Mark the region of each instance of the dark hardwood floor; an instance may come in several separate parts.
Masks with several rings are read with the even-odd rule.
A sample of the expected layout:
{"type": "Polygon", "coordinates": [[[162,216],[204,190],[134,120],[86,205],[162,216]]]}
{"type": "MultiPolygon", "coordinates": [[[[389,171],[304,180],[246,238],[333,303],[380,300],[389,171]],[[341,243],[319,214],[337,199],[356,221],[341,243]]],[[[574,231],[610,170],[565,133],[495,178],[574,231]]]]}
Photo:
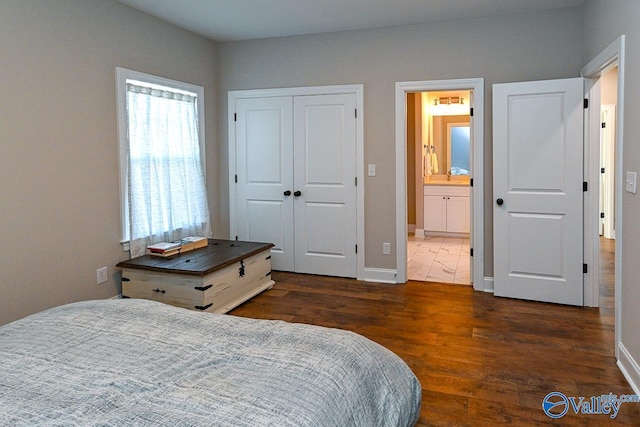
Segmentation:
{"type": "Polygon", "coordinates": [[[606,283],[601,292],[601,309],[583,308],[498,298],[488,293],[474,292],[469,286],[451,285],[411,281],[404,285],[375,284],[346,279],[273,272],[275,286],[232,311],[232,315],[307,323],[355,331],[385,346],[403,358],[420,380],[423,390],[421,417],[417,425],[488,426],[499,424],[528,425],[640,425],[640,403],[624,403],[614,421],[606,415],[576,415],[571,411],[560,420],[552,420],[542,410],[542,400],[549,392],[558,391],[568,396],[588,398],[605,394],[634,394],[616,365],[614,354],[613,257],[605,243],[602,263],[603,279],[606,283]]]}

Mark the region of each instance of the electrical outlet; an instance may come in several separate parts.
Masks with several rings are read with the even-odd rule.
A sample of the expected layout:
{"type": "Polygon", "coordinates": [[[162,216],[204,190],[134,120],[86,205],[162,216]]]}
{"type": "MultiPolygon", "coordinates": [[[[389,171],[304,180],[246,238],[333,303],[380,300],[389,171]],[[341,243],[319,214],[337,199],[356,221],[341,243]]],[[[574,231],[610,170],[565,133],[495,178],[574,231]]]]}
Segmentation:
{"type": "Polygon", "coordinates": [[[108,271],[106,266],[96,270],[97,278],[97,284],[101,284],[107,282],[108,280],[108,271]]]}
{"type": "Polygon", "coordinates": [[[391,244],[387,242],[383,242],[383,255],[390,255],[391,253],[391,244]]]}

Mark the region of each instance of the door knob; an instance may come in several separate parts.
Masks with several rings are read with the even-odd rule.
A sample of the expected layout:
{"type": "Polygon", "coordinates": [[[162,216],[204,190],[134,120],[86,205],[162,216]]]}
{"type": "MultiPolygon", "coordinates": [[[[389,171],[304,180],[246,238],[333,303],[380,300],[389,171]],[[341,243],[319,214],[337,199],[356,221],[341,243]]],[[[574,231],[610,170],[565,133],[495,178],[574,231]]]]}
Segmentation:
{"type": "Polygon", "coordinates": [[[294,194],[295,197],[297,197],[301,196],[302,193],[299,191],[295,191],[294,194]]]}
{"type": "Polygon", "coordinates": [[[291,195],[291,191],[289,190],[288,190],[284,192],[284,196],[289,196],[291,195]]]}
{"type": "Polygon", "coordinates": [[[498,198],[496,201],[496,202],[499,206],[503,205],[504,202],[502,198],[498,198]]]}

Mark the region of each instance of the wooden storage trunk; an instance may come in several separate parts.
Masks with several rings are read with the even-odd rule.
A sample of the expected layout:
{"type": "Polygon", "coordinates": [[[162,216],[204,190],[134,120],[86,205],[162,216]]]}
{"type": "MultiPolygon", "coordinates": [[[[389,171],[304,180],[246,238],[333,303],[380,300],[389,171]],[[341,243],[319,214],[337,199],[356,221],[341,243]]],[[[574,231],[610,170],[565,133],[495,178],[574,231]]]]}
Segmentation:
{"type": "Polygon", "coordinates": [[[189,309],[219,313],[224,313],[261,292],[272,287],[274,283],[271,277],[271,259],[270,252],[271,244],[209,239],[207,247],[166,258],[147,255],[118,263],[117,266],[122,268],[122,291],[123,297],[150,299],[189,309]]]}

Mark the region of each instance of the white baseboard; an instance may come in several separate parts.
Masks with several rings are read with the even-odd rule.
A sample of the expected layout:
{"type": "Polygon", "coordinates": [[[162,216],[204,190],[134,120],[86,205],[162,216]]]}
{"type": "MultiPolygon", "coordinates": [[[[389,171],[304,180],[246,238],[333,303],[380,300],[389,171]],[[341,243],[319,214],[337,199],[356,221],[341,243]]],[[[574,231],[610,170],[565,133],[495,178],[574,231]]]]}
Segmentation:
{"type": "Polygon", "coordinates": [[[414,224],[408,224],[408,232],[410,233],[414,233],[416,230],[416,225],[414,224]]]}
{"type": "Polygon", "coordinates": [[[414,235],[417,236],[423,237],[425,234],[425,230],[423,229],[416,228],[414,231],[414,235]]]}
{"type": "Polygon", "coordinates": [[[468,239],[470,237],[470,233],[465,233],[445,232],[424,231],[423,233],[425,237],[438,237],[459,238],[464,238],[468,239]]]}
{"type": "Polygon", "coordinates": [[[484,277],[484,279],[480,284],[480,286],[476,288],[474,285],[474,288],[476,290],[491,293],[495,292],[494,291],[494,278],[492,277],[484,277]]]}
{"type": "Polygon", "coordinates": [[[364,280],[368,282],[393,283],[393,284],[397,283],[397,270],[393,269],[369,268],[365,268],[365,275],[364,280]]]}
{"type": "Polygon", "coordinates": [[[621,342],[618,343],[619,357],[617,364],[626,379],[636,395],[640,395],[640,366],[636,360],[632,356],[621,342]]]}

